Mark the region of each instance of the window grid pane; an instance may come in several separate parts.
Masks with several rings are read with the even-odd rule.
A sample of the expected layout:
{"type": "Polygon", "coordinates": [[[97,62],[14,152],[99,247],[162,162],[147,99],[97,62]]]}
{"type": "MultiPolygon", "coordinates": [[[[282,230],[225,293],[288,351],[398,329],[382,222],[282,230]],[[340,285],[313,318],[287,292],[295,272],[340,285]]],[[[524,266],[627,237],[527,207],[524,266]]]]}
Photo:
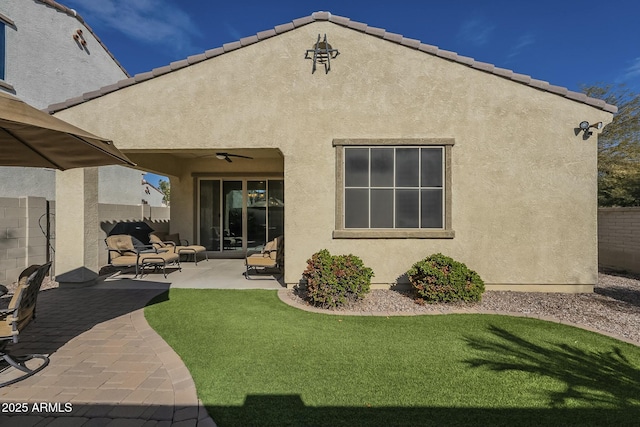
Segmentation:
{"type": "Polygon", "coordinates": [[[346,150],[345,155],[345,187],[368,187],[370,171],[369,166],[369,148],[354,148],[346,150]]]}
{"type": "Polygon", "coordinates": [[[369,189],[355,189],[351,188],[346,190],[345,195],[345,228],[369,228],[369,189]]]}
{"type": "Polygon", "coordinates": [[[400,229],[429,228],[444,229],[444,147],[404,147],[345,147],[345,158],[343,172],[345,179],[344,192],[345,228],[396,228],[400,229]]]}
{"type": "Polygon", "coordinates": [[[418,148],[396,148],[396,185],[399,187],[418,187],[420,183],[419,184],[420,173],[419,168],[420,160],[418,148]]]}
{"type": "Polygon", "coordinates": [[[416,189],[398,189],[396,192],[396,204],[395,208],[396,216],[395,228],[420,228],[420,204],[419,199],[420,195],[420,191],[416,189]]]}
{"type": "Polygon", "coordinates": [[[370,174],[371,178],[370,181],[370,185],[377,188],[381,187],[390,188],[394,186],[394,148],[371,148],[370,174]]]}
{"type": "Polygon", "coordinates": [[[393,228],[394,220],[394,189],[370,189],[370,203],[371,207],[370,212],[370,228],[393,228]]]}

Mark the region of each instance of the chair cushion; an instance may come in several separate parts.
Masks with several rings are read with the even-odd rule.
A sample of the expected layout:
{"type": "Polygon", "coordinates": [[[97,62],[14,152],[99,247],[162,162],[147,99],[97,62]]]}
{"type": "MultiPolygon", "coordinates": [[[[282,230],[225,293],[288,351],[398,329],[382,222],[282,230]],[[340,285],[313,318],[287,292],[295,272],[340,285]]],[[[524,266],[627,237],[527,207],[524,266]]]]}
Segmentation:
{"type": "Polygon", "coordinates": [[[277,243],[275,239],[274,240],[267,242],[264,247],[263,252],[265,252],[272,251],[277,249],[277,243]]]}
{"type": "Polygon", "coordinates": [[[246,264],[249,266],[264,267],[268,267],[275,266],[276,264],[275,260],[268,256],[264,256],[263,254],[255,254],[246,258],[246,264]]]}
{"type": "Polygon", "coordinates": [[[161,231],[154,231],[150,233],[150,236],[156,236],[160,241],[164,241],[166,240],[166,236],[168,233],[161,231]]]}
{"type": "Polygon", "coordinates": [[[127,235],[113,235],[107,237],[106,241],[107,245],[110,250],[115,250],[119,251],[119,253],[112,251],[111,256],[112,260],[120,256],[127,255],[135,256],[136,253],[131,236],[127,235]]]}
{"type": "Polygon", "coordinates": [[[28,324],[33,317],[36,307],[36,298],[43,280],[49,270],[51,263],[43,265],[33,265],[25,269],[19,276],[18,285],[10,302],[8,308],[14,313],[0,316],[0,335],[3,340],[13,336],[13,319],[17,316],[17,330],[20,331],[28,324]]]}
{"type": "Polygon", "coordinates": [[[159,253],[146,253],[140,255],[140,262],[148,263],[153,264],[162,264],[176,261],[179,259],[179,255],[172,252],[161,252],[159,253]]]}
{"type": "Polygon", "coordinates": [[[196,252],[197,253],[203,252],[207,249],[203,246],[197,245],[191,245],[187,246],[176,246],[175,250],[178,254],[182,251],[190,253],[196,252]]]}
{"type": "Polygon", "coordinates": [[[112,259],[112,265],[117,266],[133,266],[138,262],[148,264],[162,264],[174,262],[179,259],[179,255],[171,252],[161,252],[159,253],[146,253],[140,254],[139,258],[135,255],[131,256],[131,255],[122,256],[112,259]]]}
{"type": "Polygon", "coordinates": [[[138,259],[136,255],[123,255],[125,256],[112,257],[111,262],[112,266],[131,266],[136,264],[137,260],[138,259]]]}
{"type": "Polygon", "coordinates": [[[163,248],[167,248],[168,245],[157,235],[153,233],[149,235],[150,240],[150,244],[156,248],[157,249],[163,248]]]}

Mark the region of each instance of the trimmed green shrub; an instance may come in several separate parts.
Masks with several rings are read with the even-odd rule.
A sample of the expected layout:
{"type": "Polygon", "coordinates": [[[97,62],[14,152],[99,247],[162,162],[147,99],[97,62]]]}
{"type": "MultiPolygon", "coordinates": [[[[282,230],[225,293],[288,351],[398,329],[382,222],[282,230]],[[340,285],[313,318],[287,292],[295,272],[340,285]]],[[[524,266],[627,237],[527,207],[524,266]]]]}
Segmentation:
{"type": "Polygon", "coordinates": [[[354,255],[331,255],[328,250],[324,249],[314,254],[307,262],[308,264],[303,274],[303,278],[307,280],[306,291],[306,297],[313,305],[325,308],[335,308],[343,305],[347,302],[354,302],[364,297],[370,290],[371,279],[374,275],[373,270],[365,266],[360,258],[354,255]]]}
{"type": "Polygon", "coordinates": [[[456,302],[460,301],[471,302],[480,301],[484,290],[484,283],[478,274],[463,264],[439,253],[430,256],[414,264],[407,273],[412,286],[416,293],[416,301],[429,303],[446,302],[456,302]]]}

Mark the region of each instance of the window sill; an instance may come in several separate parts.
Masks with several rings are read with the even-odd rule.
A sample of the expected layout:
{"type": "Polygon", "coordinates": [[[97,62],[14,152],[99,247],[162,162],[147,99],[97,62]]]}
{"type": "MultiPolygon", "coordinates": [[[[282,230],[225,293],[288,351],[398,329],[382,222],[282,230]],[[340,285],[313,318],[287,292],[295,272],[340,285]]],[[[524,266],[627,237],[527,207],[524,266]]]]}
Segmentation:
{"type": "Polygon", "coordinates": [[[336,239],[451,239],[455,237],[455,232],[452,230],[427,230],[423,229],[409,230],[405,229],[399,230],[369,229],[371,230],[357,229],[342,229],[333,231],[333,238],[336,239]]]}
{"type": "Polygon", "coordinates": [[[8,91],[16,93],[14,87],[10,84],[6,82],[2,79],[0,79],[0,88],[5,89],[8,91]]]}

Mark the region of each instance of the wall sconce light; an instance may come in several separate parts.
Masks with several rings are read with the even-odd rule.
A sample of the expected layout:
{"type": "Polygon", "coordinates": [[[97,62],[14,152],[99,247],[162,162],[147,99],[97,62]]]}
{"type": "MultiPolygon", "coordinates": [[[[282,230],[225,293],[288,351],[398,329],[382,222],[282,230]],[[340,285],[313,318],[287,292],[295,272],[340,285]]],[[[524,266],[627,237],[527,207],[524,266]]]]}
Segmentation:
{"type": "Polygon", "coordinates": [[[316,71],[316,63],[324,64],[325,70],[326,75],[330,69],[330,60],[336,58],[339,53],[338,49],[333,49],[331,45],[327,41],[327,37],[325,33],[324,38],[321,42],[321,37],[318,33],[318,38],[312,49],[307,50],[305,55],[305,59],[313,59],[312,74],[316,71]],[[313,52],[313,57],[309,56],[313,52]]]}
{"type": "Polygon", "coordinates": [[[584,121],[580,122],[579,127],[574,129],[576,137],[580,132],[583,132],[583,139],[587,139],[594,133],[588,129],[594,128],[598,130],[602,129],[603,125],[603,122],[598,122],[596,123],[591,125],[588,121],[584,121]]]}

